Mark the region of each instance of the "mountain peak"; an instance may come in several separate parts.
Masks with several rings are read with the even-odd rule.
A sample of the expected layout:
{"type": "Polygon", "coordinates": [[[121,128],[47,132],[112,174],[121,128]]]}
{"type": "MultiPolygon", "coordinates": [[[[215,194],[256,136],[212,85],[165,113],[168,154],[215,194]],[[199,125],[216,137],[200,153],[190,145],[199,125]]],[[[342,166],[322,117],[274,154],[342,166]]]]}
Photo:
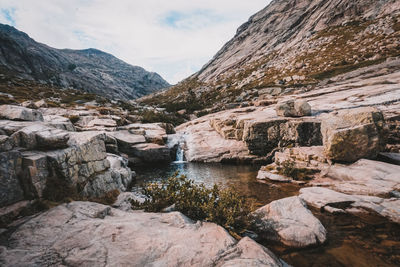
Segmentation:
{"type": "Polygon", "coordinates": [[[121,99],[134,99],[159,90],[170,86],[160,75],[149,72],[140,67],[128,64],[108,53],[94,48],[90,48],[81,50],[63,49],[56,49],[37,42],[24,33],[9,25],[0,24],[0,38],[1,42],[0,61],[0,66],[16,76],[66,88],[72,88],[109,97],[121,99]]]}

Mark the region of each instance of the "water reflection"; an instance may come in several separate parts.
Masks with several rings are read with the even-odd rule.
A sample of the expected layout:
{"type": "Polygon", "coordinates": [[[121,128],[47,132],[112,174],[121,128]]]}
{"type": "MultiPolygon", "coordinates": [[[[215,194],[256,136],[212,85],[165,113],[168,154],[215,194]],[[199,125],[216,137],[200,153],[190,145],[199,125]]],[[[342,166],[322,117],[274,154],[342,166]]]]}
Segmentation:
{"type": "Polygon", "coordinates": [[[212,164],[195,163],[174,163],[169,165],[143,168],[137,170],[136,184],[134,186],[133,191],[137,191],[143,183],[160,181],[169,177],[177,172],[198,183],[202,183],[211,188],[215,183],[221,187],[232,186],[240,193],[255,200],[259,205],[266,204],[274,200],[297,194],[299,187],[295,185],[287,185],[283,187],[282,184],[266,183],[259,183],[256,178],[260,166],[240,165],[212,164]]]}

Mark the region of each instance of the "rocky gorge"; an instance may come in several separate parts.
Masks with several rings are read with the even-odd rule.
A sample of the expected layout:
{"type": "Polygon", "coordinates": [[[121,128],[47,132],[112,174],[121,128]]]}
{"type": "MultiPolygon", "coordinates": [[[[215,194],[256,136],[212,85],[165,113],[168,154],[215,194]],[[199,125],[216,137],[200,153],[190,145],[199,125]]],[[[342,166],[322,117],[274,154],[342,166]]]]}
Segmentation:
{"type": "MultiPolygon", "coordinates": [[[[235,36],[196,76],[200,81],[185,81],[170,89],[135,101],[108,100],[72,91],[62,90],[31,97],[14,89],[20,83],[44,90],[41,86],[19,79],[1,84],[0,131],[0,264],[6,266],[334,266],[398,266],[400,262],[400,58],[397,52],[399,1],[296,1],[276,0],[241,27],[235,36]],[[250,226],[240,234],[209,221],[194,220],[169,206],[159,213],[132,209],[135,201],[141,203],[150,200],[139,194],[142,172],[160,170],[170,167],[179,172],[191,164],[197,164],[206,170],[200,174],[212,173],[211,165],[225,170],[233,166],[252,166],[257,172],[245,175],[236,169],[218,186],[227,187],[233,184],[235,192],[254,201],[250,216],[250,226]],[[375,40],[374,32],[382,32],[379,50],[353,51],[354,58],[343,49],[346,63],[321,62],[330,43],[343,44],[329,35],[339,29],[353,32],[346,44],[350,46],[365,37],[375,40]],[[202,102],[209,93],[218,102],[198,109],[188,105],[202,102]],[[319,50],[321,58],[314,62],[315,56],[297,58],[319,50]],[[333,68],[342,70],[320,78],[314,74],[330,72],[333,68]],[[367,52],[381,55],[379,59],[366,56],[367,52]],[[260,40],[269,40],[272,45],[263,45],[260,40]],[[365,60],[372,61],[367,64],[356,65],[365,60]],[[176,95],[183,87],[185,94],[176,95]]],[[[153,176],[147,179],[157,183],[169,177],[153,176]]],[[[212,182],[205,184],[212,189],[217,182],[206,176],[212,182]]]]}

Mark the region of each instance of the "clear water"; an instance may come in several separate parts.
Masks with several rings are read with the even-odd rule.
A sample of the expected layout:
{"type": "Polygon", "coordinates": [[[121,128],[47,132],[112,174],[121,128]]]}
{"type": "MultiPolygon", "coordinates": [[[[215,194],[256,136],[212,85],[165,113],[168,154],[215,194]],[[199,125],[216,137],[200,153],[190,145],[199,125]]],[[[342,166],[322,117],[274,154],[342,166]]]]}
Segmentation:
{"type": "MultiPolygon", "coordinates": [[[[322,222],[328,232],[328,242],[317,247],[299,250],[287,248],[279,244],[265,240],[256,240],[270,249],[280,257],[293,266],[358,266],[400,266],[400,226],[372,215],[358,217],[347,215],[332,215],[313,210],[314,215],[322,222]]],[[[256,178],[259,166],[244,166],[213,164],[189,163],[178,163],[165,165],[149,167],[135,170],[138,175],[132,191],[139,191],[141,183],[158,181],[165,179],[177,171],[198,183],[203,183],[211,187],[215,184],[222,186],[233,186],[244,195],[255,200],[258,206],[262,206],[274,200],[297,195],[300,188],[298,185],[282,183],[259,182],[256,178]]]]}
{"type": "Polygon", "coordinates": [[[134,193],[140,190],[141,185],[147,182],[153,182],[160,181],[169,177],[177,172],[198,183],[202,183],[211,188],[215,184],[223,187],[232,186],[244,195],[255,200],[260,205],[264,205],[274,200],[294,195],[298,193],[299,187],[295,185],[289,185],[283,190],[279,185],[268,183],[260,183],[256,178],[260,166],[242,165],[210,164],[197,163],[173,163],[168,165],[153,167],[142,168],[136,170],[137,174],[136,181],[133,188],[134,193]]]}

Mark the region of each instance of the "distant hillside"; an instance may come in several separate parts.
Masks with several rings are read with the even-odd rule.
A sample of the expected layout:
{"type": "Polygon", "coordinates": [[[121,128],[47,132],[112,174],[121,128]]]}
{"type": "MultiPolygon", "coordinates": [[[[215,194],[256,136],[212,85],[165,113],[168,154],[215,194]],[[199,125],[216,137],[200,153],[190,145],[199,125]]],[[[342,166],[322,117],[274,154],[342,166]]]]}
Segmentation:
{"type": "Polygon", "coordinates": [[[322,82],[326,82],[333,77],[359,68],[380,63],[388,58],[400,55],[400,1],[396,0],[274,0],[265,8],[253,16],[237,30],[236,35],[197,73],[166,91],[141,99],[147,103],[165,102],[180,107],[189,107],[195,102],[195,109],[236,102],[241,103],[244,99],[240,95],[252,95],[257,98],[257,90],[274,87],[286,88],[291,87],[311,89],[322,82]]]}
{"type": "Polygon", "coordinates": [[[10,26],[6,25],[0,24],[0,66],[1,72],[14,75],[21,78],[35,80],[47,84],[68,88],[72,88],[109,97],[123,99],[134,99],[152,93],[170,85],[157,73],[149,72],[140,67],[130,65],[107,53],[94,49],[77,50],[63,49],[62,50],[53,48],[35,41],[26,34],[10,26]]]}

